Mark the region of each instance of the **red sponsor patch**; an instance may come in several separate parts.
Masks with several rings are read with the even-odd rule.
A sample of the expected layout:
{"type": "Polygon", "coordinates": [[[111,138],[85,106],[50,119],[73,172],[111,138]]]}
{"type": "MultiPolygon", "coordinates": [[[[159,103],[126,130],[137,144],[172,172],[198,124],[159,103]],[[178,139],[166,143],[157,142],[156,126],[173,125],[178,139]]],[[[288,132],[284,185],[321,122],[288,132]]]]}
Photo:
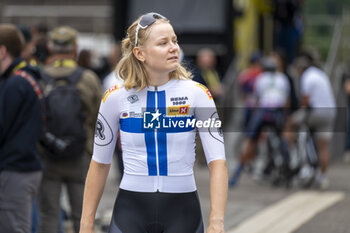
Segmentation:
{"type": "Polygon", "coordinates": [[[212,99],[213,98],[211,93],[208,89],[206,92],[210,99],[212,99]]]}
{"type": "Polygon", "coordinates": [[[195,85],[199,87],[203,90],[204,90],[209,98],[209,99],[213,99],[212,95],[206,86],[203,85],[199,83],[195,85]]]}
{"type": "Polygon", "coordinates": [[[103,99],[102,100],[104,104],[106,100],[109,95],[113,92],[119,88],[118,85],[115,85],[109,88],[109,89],[105,91],[103,99]]]}
{"type": "Polygon", "coordinates": [[[188,107],[186,106],[182,107],[180,107],[180,114],[186,114],[187,116],[188,112],[188,107]]]}

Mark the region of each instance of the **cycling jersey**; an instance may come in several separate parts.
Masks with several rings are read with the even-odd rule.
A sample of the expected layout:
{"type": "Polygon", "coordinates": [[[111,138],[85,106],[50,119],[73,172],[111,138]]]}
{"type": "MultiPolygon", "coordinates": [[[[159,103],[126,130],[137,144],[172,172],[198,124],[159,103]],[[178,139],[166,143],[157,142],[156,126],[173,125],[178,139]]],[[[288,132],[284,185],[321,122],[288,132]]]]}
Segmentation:
{"type": "Polygon", "coordinates": [[[323,71],[316,67],[310,67],[305,70],[301,77],[301,92],[303,96],[309,96],[309,103],[311,108],[312,108],[315,115],[318,115],[323,117],[334,118],[336,111],[336,105],[332,88],[329,78],[323,71]]]}
{"type": "Polygon", "coordinates": [[[255,88],[255,93],[259,100],[259,107],[264,108],[280,108],[285,106],[287,102],[290,95],[290,86],[287,77],[283,73],[277,72],[274,73],[270,72],[264,72],[258,76],[256,81],[255,88]]]}
{"type": "Polygon", "coordinates": [[[195,159],[195,138],[197,126],[202,142],[207,162],[220,159],[224,160],[225,156],[222,131],[216,127],[218,117],[212,96],[206,87],[191,80],[178,80],[172,79],[164,85],[156,87],[151,86],[138,91],[134,89],[127,90],[116,86],[107,90],[102,100],[98,117],[96,128],[93,160],[97,162],[107,164],[111,163],[117,135],[119,128],[123,154],[124,174],[119,188],[131,191],[148,192],[153,192],[157,191],[174,193],[191,192],[195,191],[196,187],[193,174],[193,167],[195,159]],[[199,122],[205,122],[214,127],[198,129],[203,124],[196,124],[199,122]],[[215,120],[215,127],[212,125],[215,120]]]}

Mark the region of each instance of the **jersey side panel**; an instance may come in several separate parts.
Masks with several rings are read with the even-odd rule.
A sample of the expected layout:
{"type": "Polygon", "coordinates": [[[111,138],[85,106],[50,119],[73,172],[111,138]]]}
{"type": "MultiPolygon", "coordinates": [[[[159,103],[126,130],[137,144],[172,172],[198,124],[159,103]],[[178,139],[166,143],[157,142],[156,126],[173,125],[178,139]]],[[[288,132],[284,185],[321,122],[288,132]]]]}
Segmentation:
{"type": "Polygon", "coordinates": [[[211,161],[218,160],[225,160],[225,156],[224,141],[223,134],[220,127],[217,126],[217,124],[211,124],[215,121],[216,123],[219,118],[215,104],[210,92],[197,84],[194,81],[193,90],[196,94],[195,103],[195,118],[201,122],[207,121],[211,122],[210,127],[198,128],[199,133],[206,158],[208,165],[211,161]]]}
{"type": "Polygon", "coordinates": [[[123,97],[124,90],[119,89],[116,87],[115,89],[111,89],[106,92],[101,102],[97,120],[95,133],[93,153],[92,159],[98,163],[109,164],[112,162],[113,155],[118,134],[119,124],[120,106],[114,103],[119,103],[122,95],[123,97]]]}

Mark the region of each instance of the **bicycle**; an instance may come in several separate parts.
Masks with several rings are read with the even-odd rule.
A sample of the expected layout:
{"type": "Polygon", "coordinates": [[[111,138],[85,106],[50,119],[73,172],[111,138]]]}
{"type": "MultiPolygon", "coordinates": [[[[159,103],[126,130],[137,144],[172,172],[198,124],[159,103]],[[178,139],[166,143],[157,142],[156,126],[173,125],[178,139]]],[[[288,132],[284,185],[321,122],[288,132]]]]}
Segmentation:
{"type": "Polygon", "coordinates": [[[266,140],[267,149],[265,165],[262,173],[264,178],[269,180],[273,186],[281,186],[290,187],[293,176],[295,172],[290,168],[290,156],[288,150],[287,142],[282,137],[280,133],[273,127],[269,127],[266,140]]]}
{"type": "Polygon", "coordinates": [[[298,132],[296,140],[297,154],[299,162],[299,171],[296,177],[296,182],[300,187],[305,188],[310,188],[314,184],[316,179],[319,166],[319,161],[317,148],[315,142],[314,134],[310,128],[306,124],[302,124],[298,132]]]}

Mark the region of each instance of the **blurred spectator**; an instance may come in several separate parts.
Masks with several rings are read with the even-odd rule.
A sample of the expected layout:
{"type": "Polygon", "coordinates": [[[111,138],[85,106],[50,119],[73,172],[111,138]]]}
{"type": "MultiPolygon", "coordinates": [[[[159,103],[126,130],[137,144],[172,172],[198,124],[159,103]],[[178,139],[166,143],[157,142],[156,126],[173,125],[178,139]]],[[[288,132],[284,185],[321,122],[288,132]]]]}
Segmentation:
{"type": "Polygon", "coordinates": [[[96,50],[92,50],[94,51],[91,51],[91,62],[92,70],[97,74],[99,78],[101,83],[103,83],[104,78],[110,73],[111,69],[110,62],[109,64],[109,59],[105,56],[104,56],[97,51],[96,50]]]}
{"type": "Polygon", "coordinates": [[[288,79],[290,87],[290,97],[289,95],[290,104],[288,109],[286,122],[284,132],[284,136],[286,139],[290,148],[291,149],[295,149],[294,144],[295,146],[293,129],[291,116],[293,112],[294,112],[298,109],[299,105],[296,90],[294,81],[291,75],[289,74],[287,64],[287,59],[286,54],[283,49],[276,49],[270,53],[270,57],[276,62],[277,66],[277,70],[282,73],[285,74],[288,79]]]}
{"type": "Polygon", "coordinates": [[[262,71],[260,60],[261,60],[261,54],[258,52],[254,53],[253,53],[250,59],[250,63],[248,67],[241,72],[238,77],[238,82],[239,92],[241,100],[243,103],[245,111],[243,125],[245,130],[246,130],[256,104],[256,97],[254,93],[254,87],[256,79],[260,74],[262,71]]]}
{"type": "Polygon", "coordinates": [[[194,75],[195,75],[193,80],[198,82],[208,87],[213,96],[214,100],[219,101],[221,97],[223,97],[224,93],[224,89],[221,83],[221,78],[215,67],[216,67],[216,61],[217,63],[215,52],[209,48],[203,48],[197,53],[197,57],[196,61],[198,70],[196,71],[194,75]]]}
{"type": "Polygon", "coordinates": [[[48,57],[50,56],[49,50],[47,46],[48,41],[46,36],[42,36],[42,35],[37,38],[37,39],[33,54],[32,59],[34,59],[35,60],[38,67],[41,68],[46,65],[48,57]]]}
{"type": "Polygon", "coordinates": [[[86,133],[85,151],[81,154],[75,155],[65,159],[54,159],[49,156],[49,151],[47,147],[41,157],[44,165],[44,169],[43,180],[40,189],[39,197],[40,223],[39,232],[44,233],[57,232],[60,207],[60,197],[62,184],[66,184],[72,213],[70,214],[74,224],[75,233],[79,232],[84,185],[86,175],[91,157],[95,126],[101,95],[101,90],[100,83],[97,76],[89,70],[85,69],[79,74],[80,69],[75,61],[77,52],[77,31],[72,28],[64,26],[53,29],[50,33],[48,47],[50,51],[51,55],[49,59],[49,63],[45,68],[43,74],[46,80],[55,80],[49,81],[50,85],[46,85],[44,88],[47,94],[52,89],[52,82],[56,83],[60,79],[60,85],[68,85],[67,81],[78,73],[79,77],[76,87],[80,95],[80,99],[82,103],[84,118],[82,119],[86,133]]]}
{"type": "Polygon", "coordinates": [[[109,61],[111,69],[111,71],[103,80],[103,90],[105,91],[109,88],[117,84],[117,85],[121,86],[123,82],[123,80],[119,77],[117,75],[115,71],[115,69],[121,57],[121,50],[120,43],[116,43],[113,48],[109,57],[109,61]]]}
{"type": "Polygon", "coordinates": [[[293,124],[297,126],[305,122],[307,125],[315,135],[316,145],[319,156],[321,170],[316,178],[316,183],[320,188],[325,189],[329,187],[329,181],[326,175],[330,156],[329,155],[329,143],[332,135],[333,123],[336,113],[336,108],[334,96],[329,78],[322,70],[315,66],[313,57],[307,53],[303,53],[297,57],[294,63],[301,81],[301,97],[300,104],[302,108],[293,114],[293,124]]]}
{"type": "Polygon", "coordinates": [[[290,102],[290,109],[289,107],[290,112],[293,112],[297,110],[299,105],[295,85],[295,83],[292,76],[289,74],[288,69],[287,59],[287,55],[283,49],[276,49],[270,53],[270,57],[276,62],[277,66],[277,71],[281,72],[281,73],[285,74],[288,79],[289,84],[291,89],[290,90],[290,98],[289,96],[290,102]]]}
{"type": "Polygon", "coordinates": [[[37,38],[42,37],[46,37],[48,32],[48,28],[45,22],[42,22],[32,27],[31,30],[32,34],[34,38],[34,40],[37,40],[37,38]]]}
{"type": "Polygon", "coordinates": [[[111,69],[111,70],[115,70],[116,67],[120,60],[122,56],[121,47],[120,42],[116,42],[114,45],[112,50],[109,56],[109,61],[111,69]]]}
{"type": "Polygon", "coordinates": [[[25,40],[25,44],[24,48],[21,53],[21,57],[28,62],[30,62],[35,45],[35,41],[33,39],[32,34],[29,27],[21,25],[18,25],[17,27],[21,32],[22,33],[25,40]]]}
{"type": "Polygon", "coordinates": [[[346,102],[347,104],[347,116],[346,127],[347,125],[346,132],[347,132],[346,137],[345,152],[344,157],[344,161],[348,163],[350,163],[350,74],[349,69],[344,73],[342,82],[345,94],[347,98],[346,102]]]}
{"type": "Polygon", "coordinates": [[[258,76],[254,85],[254,94],[256,95],[257,105],[256,103],[257,108],[254,112],[250,121],[249,122],[246,133],[247,139],[243,146],[243,149],[240,156],[238,164],[229,182],[230,187],[234,187],[237,183],[245,165],[255,157],[256,150],[259,136],[265,126],[270,126],[275,129],[278,135],[280,135],[283,129],[285,121],[285,111],[289,104],[289,96],[290,88],[288,80],[284,74],[277,71],[277,65],[273,59],[269,58],[264,58],[262,61],[262,67],[264,72],[258,76]]]}
{"type": "Polygon", "coordinates": [[[37,194],[42,175],[42,167],[40,163],[36,146],[41,135],[42,129],[42,118],[41,91],[35,79],[37,72],[32,68],[20,57],[24,43],[24,39],[21,33],[17,30],[15,26],[7,24],[0,24],[0,72],[1,76],[0,83],[0,184],[0,227],[1,231],[6,233],[19,232],[27,233],[31,231],[31,218],[32,204],[37,194]]]}
{"type": "Polygon", "coordinates": [[[99,78],[100,82],[102,83],[104,79],[109,73],[111,68],[108,59],[97,52],[98,51],[92,50],[84,49],[79,53],[77,62],[79,66],[84,67],[82,68],[90,69],[96,73],[99,78]]]}
{"type": "MultiPolygon", "coordinates": [[[[44,68],[42,67],[46,64],[46,60],[48,56],[47,42],[46,35],[41,35],[38,37],[33,35],[31,42],[34,46],[31,50],[31,54],[29,54],[30,59],[29,60],[31,65],[38,69],[38,72],[44,68]]],[[[39,218],[38,201],[36,197],[33,203],[32,216],[32,233],[37,233],[39,221],[39,218]]],[[[30,31],[28,29],[27,31],[23,30],[22,29],[22,33],[26,34],[27,36],[30,35],[30,31]]],[[[61,227],[62,229],[62,223],[61,225],[60,223],[61,227]]],[[[28,46],[25,47],[28,49],[28,46]]],[[[23,53],[22,51],[22,55],[23,57],[23,53]]],[[[58,232],[62,233],[62,231],[58,232]]]]}
{"type": "Polygon", "coordinates": [[[81,50],[78,57],[77,64],[81,67],[88,69],[92,69],[91,59],[92,59],[91,55],[91,51],[86,49],[82,49],[84,50],[81,50]]]}
{"type": "Polygon", "coordinates": [[[304,0],[275,0],[274,15],[275,23],[274,28],[274,32],[275,48],[283,48],[286,52],[287,57],[286,61],[288,65],[291,63],[297,54],[300,45],[303,32],[303,22],[301,14],[301,5],[304,0]]]}
{"type": "Polygon", "coordinates": [[[20,25],[18,25],[17,28],[22,32],[25,42],[25,44],[21,54],[21,57],[29,63],[30,65],[35,66],[37,65],[36,62],[32,57],[35,50],[36,40],[33,38],[32,33],[29,27],[20,25]]]}

